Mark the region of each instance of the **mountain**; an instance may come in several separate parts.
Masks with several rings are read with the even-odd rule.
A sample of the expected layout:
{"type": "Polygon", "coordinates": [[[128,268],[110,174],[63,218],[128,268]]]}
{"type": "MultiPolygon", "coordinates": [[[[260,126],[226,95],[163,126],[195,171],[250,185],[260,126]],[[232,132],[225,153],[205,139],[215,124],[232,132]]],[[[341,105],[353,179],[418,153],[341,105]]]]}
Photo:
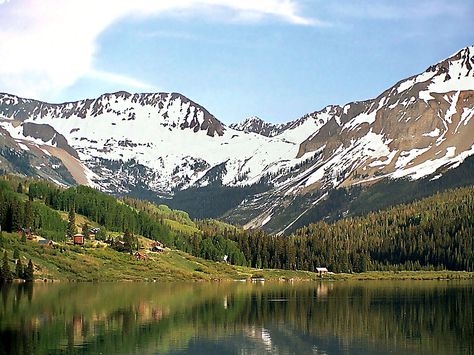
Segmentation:
{"type": "Polygon", "coordinates": [[[191,215],[198,217],[220,217],[252,227],[262,227],[273,232],[285,231],[310,210],[324,202],[335,188],[366,187],[387,179],[430,180],[440,178],[446,171],[459,167],[474,151],[474,47],[470,46],[430,67],[422,73],[400,81],[374,99],[349,103],[343,106],[332,105],[285,124],[270,124],[254,116],[239,124],[225,125],[200,105],[182,95],[174,93],[134,94],[123,92],[102,95],[98,98],[60,104],[51,104],[0,93],[0,102],[1,166],[4,170],[47,177],[62,184],[83,183],[117,194],[131,194],[157,201],[162,199],[175,208],[187,208],[191,215]]]}

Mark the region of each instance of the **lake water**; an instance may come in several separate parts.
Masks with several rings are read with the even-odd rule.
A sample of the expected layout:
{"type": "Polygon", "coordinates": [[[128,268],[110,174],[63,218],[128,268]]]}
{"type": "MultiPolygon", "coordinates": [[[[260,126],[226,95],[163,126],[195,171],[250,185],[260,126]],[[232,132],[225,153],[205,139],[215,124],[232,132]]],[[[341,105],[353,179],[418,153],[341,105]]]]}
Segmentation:
{"type": "Polygon", "coordinates": [[[1,290],[0,321],[0,354],[44,354],[67,353],[118,354],[320,354],[474,354],[474,281],[378,281],[374,282],[274,283],[255,284],[247,283],[171,283],[167,284],[151,283],[65,283],[3,286],[1,290]]]}

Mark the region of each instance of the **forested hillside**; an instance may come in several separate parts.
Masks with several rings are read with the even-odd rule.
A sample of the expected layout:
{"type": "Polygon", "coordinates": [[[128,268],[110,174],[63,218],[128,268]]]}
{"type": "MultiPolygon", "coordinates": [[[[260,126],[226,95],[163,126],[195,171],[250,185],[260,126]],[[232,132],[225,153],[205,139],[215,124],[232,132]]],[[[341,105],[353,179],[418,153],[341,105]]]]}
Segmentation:
{"type": "Polygon", "coordinates": [[[331,270],[337,272],[361,272],[369,270],[430,270],[439,269],[462,270],[474,270],[474,187],[451,190],[407,205],[399,205],[388,210],[369,214],[363,217],[347,218],[331,224],[320,222],[300,229],[290,236],[270,236],[262,232],[256,233],[237,233],[230,237],[238,242],[246,258],[255,266],[308,270],[313,271],[319,266],[326,266],[331,270]]]}
{"type": "Polygon", "coordinates": [[[111,196],[83,186],[66,189],[41,181],[5,176],[0,182],[0,222],[3,230],[9,232],[31,227],[36,233],[56,241],[65,241],[67,223],[59,214],[73,210],[103,228],[101,238],[106,239],[112,234],[127,232],[163,242],[168,247],[178,249],[209,260],[222,261],[227,255],[227,261],[233,264],[264,268],[274,268],[315,271],[317,267],[324,266],[335,272],[361,272],[371,270],[433,270],[441,269],[474,271],[474,187],[454,189],[407,205],[399,205],[385,211],[375,212],[359,217],[342,219],[332,224],[321,222],[300,229],[289,236],[272,236],[260,230],[245,231],[240,228],[214,220],[191,220],[186,212],[172,210],[165,206],[133,199],[118,200],[111,196]]]}
{"type": "MultiPolygon", "coordinates": [[[[417,180],[403,179],[394,180],[386,179],[369,186],[353,186],[349,188],[341,188],[330,191],[327,198],[320,203],[312,207],[296,220],[290,227],[285,230],[285,234],[290,235],[298,229],[321,220],[328,222],[334,222],[345,217],[353,217],[362,216],[372,212],[390,208],[398,204],[408,203],[431,196],[438,192],[442,192],[450,189],[470,186],[474,185],[474,157],[469,157],[456,169],[438,171],[442,176],[434,174],[425,178],[417,180]]],[[[304,204],[306,197],[301,196],[295,200],[295,205],[304,204]]],[[[295,207],[294,218],[299,215],[295,207]]]]}
{"type": "Polygon", "coordinates": [[[173,211],[163,206],[157,206],[147,202],[132,199],[118,200],[114,197],[85,186],[80,186],[63,189],[47,182],[10,176],[5,176],[0,182],[0,208],[2,229],[8,232],[15,232],[22,228],[31,228],[38,234],[56,241],[65,241],[67,223],[61,217],[59,211],[67,212],[71,209],[103,227],[103,239],[107,239],[110,232],[128,232],[162,242],[166,246],[191,253],[196,256],[218,261],[222,260],[224,255],[228,256],[228,262],[238,265],[247,265],[246,261],[236,242],[218,235],[204,237],[202,232],[198,229],[185,213],[181,211],[173,211]]]}

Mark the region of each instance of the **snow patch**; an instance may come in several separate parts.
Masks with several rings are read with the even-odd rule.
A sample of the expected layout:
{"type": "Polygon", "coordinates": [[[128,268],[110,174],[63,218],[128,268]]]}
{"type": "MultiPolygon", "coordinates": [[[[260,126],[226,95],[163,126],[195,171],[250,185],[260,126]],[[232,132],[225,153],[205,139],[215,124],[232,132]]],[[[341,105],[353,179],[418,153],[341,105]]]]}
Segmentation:
{"type": "Polygon", "coordinates": [[[17,143],[22,150],[28,151],[30,150],[25,144],[18,142],[17,143]]]}
{"type": "Polygon", "coordinates": [[[375,110],[370,113],[362,113],[358,115],[349,121],[344,127],[344,129],[352,130],[356,127],[359,126],[364,123],[371,124],[375,122],[376,116],[377,111],[375,110]]]}
{"type": "Polygon", "coordinates": [[[428,133],[424,133],[423,136],[430,137],[438,137],[440,133],[440,132],[439,128],[435,128],[434,130],[428,133]]]}

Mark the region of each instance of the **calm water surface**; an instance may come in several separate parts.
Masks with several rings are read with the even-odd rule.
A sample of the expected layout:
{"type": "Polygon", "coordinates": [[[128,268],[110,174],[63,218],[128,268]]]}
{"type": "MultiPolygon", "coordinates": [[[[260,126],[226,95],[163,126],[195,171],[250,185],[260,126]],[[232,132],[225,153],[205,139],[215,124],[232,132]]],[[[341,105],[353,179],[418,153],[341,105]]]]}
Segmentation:
{"type": "Polygon", "coordinates": [[[0,354],[46,354],[69,353],[115,354],[369,354],[474,354],[474,282],[418,281],[306,283],[299,284],[279,283],[251,284],[247,283],[181,284],[112,283],[86,284],[65,283],[3,286],[1,290],[0,321],[0,354]]]}

